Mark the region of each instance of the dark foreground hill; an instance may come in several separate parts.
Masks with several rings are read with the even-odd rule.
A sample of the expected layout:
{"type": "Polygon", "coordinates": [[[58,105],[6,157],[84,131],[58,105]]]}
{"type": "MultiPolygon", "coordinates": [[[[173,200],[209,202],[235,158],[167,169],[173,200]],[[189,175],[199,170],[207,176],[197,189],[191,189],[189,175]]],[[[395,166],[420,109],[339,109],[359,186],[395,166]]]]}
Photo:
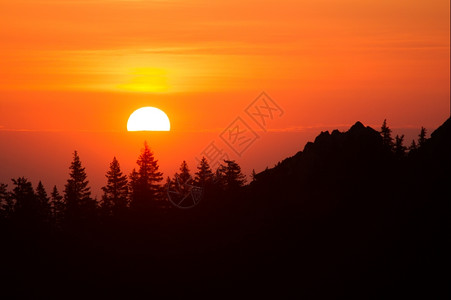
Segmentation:
{"type": "Polygon", "coordinates": [[[251,196],[257,202],[266,203],[269,222],[275,240],[278,236],[284,245],[283,249],[276,247],[280,259],[275,259],[274,267],[283,273],[278,262],[283,261],[291,268],[291,275],[286,277],[291,286],[298,286],[314,294],[326,292],[330,295],[359,295],[363,298],[394,298],[416,296],[445,298],[449,296],[450,264],[449,248],[450,228],[451,134],[451,124],[449,120],[435,131],[423,147],[406,157],[397,157],[384,146],[378,132],[358,122],[346,132],[322,132],[313,143],[308,143],[303,151],[283,161],[274,168],[257,175],[257,180],[249,187],[251,196]]]}
{"type": "Polygon", "coordinates": [[[447,120],[422,147],[406,155],[398,156],[385,145],[377,131],[358,122],[346,132],[323,132],[302,151],[257,175],[252,183],[237,191],[207,199],[200,206],[186,211],[171,209],[150,212],[145,217],[132,215],[125,219],[68,232],[36,232],[32,230],[2,230],[2,282],[0,294],[52,298],[100,298],[115,297],[192,296],[215,298],[229,297],[326,298],[351,298],[368,299],[417,297],[432,299],[449,298],[450,267],[450,243],[451,121],[447,120]]]}

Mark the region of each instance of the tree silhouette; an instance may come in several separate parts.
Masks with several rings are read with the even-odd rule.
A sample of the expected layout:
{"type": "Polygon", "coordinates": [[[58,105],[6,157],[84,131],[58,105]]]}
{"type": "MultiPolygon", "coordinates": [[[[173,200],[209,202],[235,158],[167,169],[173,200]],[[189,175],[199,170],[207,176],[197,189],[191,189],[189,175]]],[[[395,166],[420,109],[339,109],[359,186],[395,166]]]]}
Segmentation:
{"type": "Polygon", "coordinates": [[[393,139],[391,135],[392,130],[388,127],[386,119],[384,119],[383,124],[382,124],[380,133],[382,137],[382,141],[384,146],[389,149],[392,150],[394,145],[393,143],[393,139]]]}
{"type": "Polygon", "coordinates": [[[138,173],[134,167],[133,169],[129,176],[129,202],[131,206],[133,206],[132,202],[134,202],[133,200],[136,196],[138,192],[139,188],[138,187],[138,180],[139,176],[138,173]]]}
{"type": "Polygon", "coordinates": [[[179,168],[180,173],[176,172],[174,175],[174,177],[172,181],[168,176],[168,179],[165,186],[170,188],[171,189],[175,188],[180,190],[179,191],[179,192],[183,193],[189,188],[184,183],[189,184],[193,183],[191,181],[192,177],[190,173],[190,171],[187,164],[185,160],[183,160],[179,168]]]}
{"type": "Polygon", "coordinates": [[[107,172],[106,176],[107,180],[107,184],[102,189],[104,193],[102,197],[102,209],[109,215],[111,214],[115,216],[119,215],[124,213],[127,208],[128,204],[128,183],[127,176],[122,173],[119,163],[115,156],[110,164],[110,168],[107,172]]]}
{"type": "Polygon", "coordinates": [[[179,188],[181,193],[184,193],[189,191],[190,187],[184,184],[192,184],[192,177],[190,173],[190,171],[187,164],[185,160],[181,162],[181,164],[179,169],[180,173],[176,173],[174,177],[174,185],[176,185],[178,189],[179,188]],[[178,183],[176,183],[177,177],[178,175],[178,183]]]}
{"type": "Polygon", "coordinates": [[[135,209],[144,209],[149,208],[157,203],[162,197],[162,188],[159,183],[163,180],[162,174],[159,170],[158,161],[156,160],[146,141],[137,162],[139,169],[137,173],[134,169],[130,176],[131,194],[131,207],[135,209]]]}
{"type": "Polygon", "coordinates": [[[207,186],[213,182],[213,179],[214,175],[205,157],[202,157],[202,158],[197,168],[198,170],[195,174],[195,183],[201,186],[207,186]]]}
{"type": "Polygon", "coordinates": [[[418,140],[418,146],[421,147],[424,145],[427,139],[426,138],[426,132],[427,134],[426,128],[422,127],[421,127],[420,134],[417,136],[419,137],[418,140]]]}
{"type": "Polygon", "coordinates": [[[70,170],[69,178],[65,186],[64,194],[64,198],[66,205],[66,216],[69,222],[69,223],[90,217],[94,214],[97,207],[96,201],[91,198],[91,193],[85,169],[82,165],[77,151],[74,151],[73,160],[69,168],[70,170]]]}
{"type": "Polygon", "coordinates": [[[401,157],[405,156],[406,148],[403,144],[404,139],[404,135],[398,136],[400,135],[396,135],[395,140],[394,148],[394,152],[397,157],[401,157]]]}
{"type": "Polygon", "coordinates": [[[41,181],[39,181],[35,192],[38,203],[39,201],[40,211],[39,209],[40,217],[46,222],[50,222],[51,216],[51,211],[50,200],[44,187],[41,181]]]}
{"type": "Polygon", "coordinates": [[[246,181],[246,178],[244,174],[242,174],[240,166],[233,160],[224,160],[225,164],[224,166],[222,163],[218,169],[220,178],[220,181],[226,190],[234,190],[244,185],[246,181]]]}
{"type": "Polygon", "coordinates": [[[61,226],[64,217],[65,209],[65,203],[63,200],[63,196],[60,195],[56,186],[56,184],[53,188],[51,195],[51,204],[52,214],[55,221],[56,226],[61,226]]]}
{"type": "Polygon", "coordinates": [[[416,140],[412,140],[411,144],[408,149],[410,150],[408,151],[415,151],[417,149],[417,145],[415,141],[416,140]]]}
{"type": "Polygon", "coordinates": [[[185,183],[191,179],[191,176],[190,171],[187,164],[185,160],[183,160],[179,169],[180,173],[179,175],[178,173],[179,178],[181,181],[181,182],[185,183]]]}
{"type": "Polygon", "coordinates": [[[175,184],[173,180],[171,180],[170,176],[167,176],[165,185],[164,185],[166,189],[168,189],[173,190],[175,186],[175,184]]]}
{"type": "Polygon", "coordinates": [[[31,183],[24,177],[20,177],[16,179],[12,179],[14,186],[13,191],[11,195],[14,201],[14,217],[22,226],[27,224],[33,226],[39,221],[40,204],[35,194],[31,183]]]}
{"type": "Polygon", "coordinates": [[[5,218],[7,218],[11,216],[13,209],[13,202],[10,194],[7,189],[7,184],[0,183],[0,217],[5,218]]]}
{"type": "Polygon", "coordinates": [[[222,172],[223,169],[221,163],[217,168],[215,172],[214,173],[213,178],[213,182],[215,186],[220,188],[221,189],[225,189],[225,184],[222,172]]]}
{"type": "Polygon", "coordinates": [[[257,173],[256,175],[255,169],[253,169],[251,174],[252,182],[256,181],[257,180],[256,176],[257,178],[257,173]]]}

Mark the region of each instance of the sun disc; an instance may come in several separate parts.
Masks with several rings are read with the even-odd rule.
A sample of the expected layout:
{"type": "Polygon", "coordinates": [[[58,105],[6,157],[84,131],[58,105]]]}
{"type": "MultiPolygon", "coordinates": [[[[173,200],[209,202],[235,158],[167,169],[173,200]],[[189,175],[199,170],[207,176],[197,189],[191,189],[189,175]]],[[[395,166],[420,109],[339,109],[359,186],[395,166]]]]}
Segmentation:
{"type": "Polygon", "coordinates": [[[143,107],[134,111],[130,116],[127,123],[127,131],[170,131],[170,122],[168,116],[161,110],[157,108],[153,107],[143,107]]]}

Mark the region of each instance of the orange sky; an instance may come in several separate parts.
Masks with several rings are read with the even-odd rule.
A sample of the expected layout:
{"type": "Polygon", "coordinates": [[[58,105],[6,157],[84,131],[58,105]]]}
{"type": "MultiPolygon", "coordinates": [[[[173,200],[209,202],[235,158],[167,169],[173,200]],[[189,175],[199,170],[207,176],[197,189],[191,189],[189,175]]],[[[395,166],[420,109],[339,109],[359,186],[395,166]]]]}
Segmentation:
{"type": "Polygon", "coordinates": [[[117,155],[127,174],[133,166],[144,139],[149,141],[166,175],[172,175],[182,158],[195,165],[195,157],[212,141],[219,140],[219,134],[238,116],[246,116],[244,109],[264,90],[284,111],[284,115],[272,121],[257,141],[240,157],[235,157],[247,172],[253,168],[260,170],[295,152],[322,130],[337,128],[344,129],[358,120],[379,127],[385,117],[393,129],[407,134],[423,126],[433,129],[450,116],[450,28],[449,1],[327,0],[310,1],[294,0],[262,1],[236,0],[222,1],[178,0],[174,1],[104,0],[24,0],[0,1],[0,167],[0,182],[9,182],[9,177],[25,175],[35,181],[41,177],[47,186],[57,184],[62,188],[73,149],[78,149],[95,189],[103,183],[103,176],[113,155],[117,155]],[[166,112],[171,120],[172,132],[142,135],[125,132],[128,115],[141,106],[155,106],[166,112]],[[48,171],[41,171],[45,161],[48,171]]]}

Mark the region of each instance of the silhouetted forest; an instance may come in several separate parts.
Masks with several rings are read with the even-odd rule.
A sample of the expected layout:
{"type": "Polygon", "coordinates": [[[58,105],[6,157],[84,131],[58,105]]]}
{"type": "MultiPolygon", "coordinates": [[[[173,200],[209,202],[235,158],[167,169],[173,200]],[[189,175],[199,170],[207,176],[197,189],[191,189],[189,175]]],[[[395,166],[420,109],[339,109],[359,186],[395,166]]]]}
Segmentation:
{"type": "Polygon", "coordinates": [[[149,146],[145,144],[137,160],[137,167],[129,175],[123,172],[117,159],[113,158],[107,169],[101,200],[93,198],[82,160],[75,150],[67,181],[61,192],[54,186],[47,190],[41,181],[35,188],[25,176],[0,184],[1,295],[31,298],[65,298],[184,296],[209,297],[255,297],[358,298],[362,299],[399,298],[450,299],[450,246],[451,120],[449,119],[427,138],[426,128],[420,128],[418,139],[405,146],[404,135],[394,137],[385,120],[378,131],[358,122],[347,131],[322,132],[299,152],[247,180],[234,160],[224,161],[217,170],[212,170],[204,157],[193,170],[183,161],[177,174],[165,179],[149,146]],[[187,204],[182,196],[190,194],[193,198],[202,197],[201,201],[189,209],[176,208],[174,204],[187,204]]]}

